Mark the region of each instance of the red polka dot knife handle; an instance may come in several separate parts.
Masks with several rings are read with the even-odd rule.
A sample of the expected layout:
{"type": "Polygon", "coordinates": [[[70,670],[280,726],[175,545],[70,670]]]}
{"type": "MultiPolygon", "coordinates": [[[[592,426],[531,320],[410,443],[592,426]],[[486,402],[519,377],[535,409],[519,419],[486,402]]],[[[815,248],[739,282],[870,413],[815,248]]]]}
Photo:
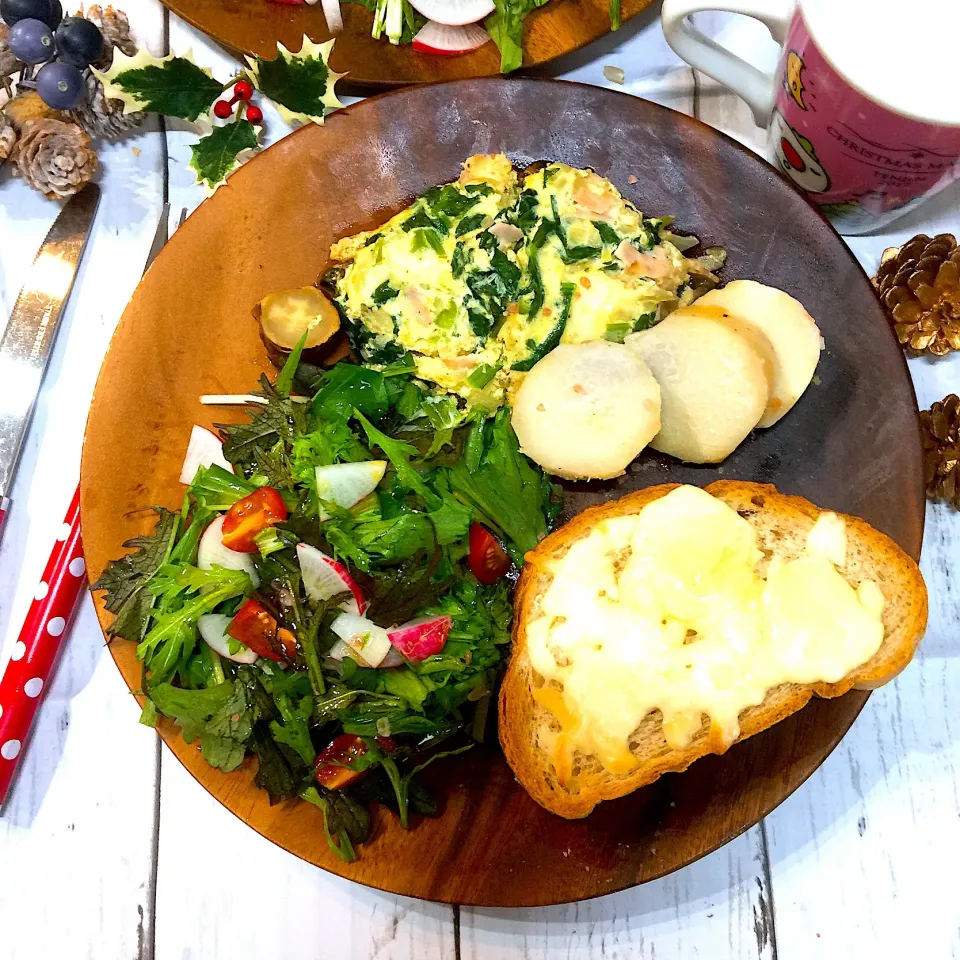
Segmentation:
{"type": "Polygon", "coordinates": [[[40,581],[37,586],[28,613],[0,682],[0,805],[5,800],[41,698],[51,679],[55,663],[78,599],[86,584],[80,529],[79,487],[73,498],[40,581]]]}

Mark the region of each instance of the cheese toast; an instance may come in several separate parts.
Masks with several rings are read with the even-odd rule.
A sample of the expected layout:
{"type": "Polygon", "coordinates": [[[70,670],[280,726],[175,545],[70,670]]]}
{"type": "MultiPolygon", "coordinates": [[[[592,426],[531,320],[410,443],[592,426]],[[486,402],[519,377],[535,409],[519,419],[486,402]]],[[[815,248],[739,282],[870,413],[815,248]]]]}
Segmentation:
{"type": "MultiPolygon", "coordinates": [[[[587,537],[600,521],[637,514],[646,506],[679,486],[669,483],[631,493],[618,500],[586,510],[544,540],[529,555],[517,587],[512,656],[499,695],[500,739],[508,762],[521,784],[541,806],[567,819],[587,816],[600,801],[623,796],[670,772],[681,772],[700,756],[724,752],[729,745],[705,714],[689,744],[679,748],[668,746],[659,709],[648,712],[626,741],[636,765],[626,773],[611,773],[594,754],[573,750],[568,775],[560,778],[552,756],[542,744],[562,727],[555,714],[544,706],[537,694],[547,683],[533,667],[528,652],[528,626],[540,616],[539,605],[551,581],[547,560],[563,557],[576,542],[587,537]]],[[[740,712],[738,741],[760,732],[803,707],[813,696],[837,697],[854,688],[871,689],[892,679],[908,664],[926,628],[927,591],[916,563],[893,541],[858,518],[845,516],[847,552],[839,573],[853,588],[870,579],[880,588],[885,601],[881,616],[884,636],[875,654],[836,682],[782,683],[766,691],[763,701],[740,712]]],[[[705,490],[728,505],[753,526],[762,555],[756,571],[765,579],[772,563],[788,562],[801,556],[817,519],[825,512],[803,498],[781,494],[771,485],[734,481],[717,481],[705,490]]]]}

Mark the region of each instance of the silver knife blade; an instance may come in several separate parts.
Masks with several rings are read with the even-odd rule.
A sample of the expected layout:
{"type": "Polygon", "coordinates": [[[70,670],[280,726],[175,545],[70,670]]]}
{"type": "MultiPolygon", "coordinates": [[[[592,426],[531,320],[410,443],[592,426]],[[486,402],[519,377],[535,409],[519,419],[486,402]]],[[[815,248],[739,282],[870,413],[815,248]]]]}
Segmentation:
{"type": "Polygon", "coordinates": [[[100,190],[95,184],[89,184],[67,202],[50,229],[30,269],[25,283],[16,301],[0,343],[0,505],[5,499],[11,486],[65,303],[69,295],[100,199],[100,190]]]}

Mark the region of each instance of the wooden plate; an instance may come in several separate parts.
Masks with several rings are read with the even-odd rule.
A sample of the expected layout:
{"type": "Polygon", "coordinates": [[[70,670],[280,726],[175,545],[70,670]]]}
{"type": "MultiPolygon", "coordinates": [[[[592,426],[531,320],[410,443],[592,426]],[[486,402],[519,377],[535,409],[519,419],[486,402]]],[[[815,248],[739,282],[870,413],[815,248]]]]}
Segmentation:
{"type": "MultiPolygon", "coordinates": [[[[418,53],[409,44],[396,46],[371,38],[372,13],[354,2],[342,4],[344,31],[338,35],[331,61],[332,69],[349,74],[340,85],[352,90],[401,86],[413,83],[490,76],[500,73],[500,54],[492,41],[472,53],[448,58],[418,53]]],[[[298,50],[304,33],[317,43],[331,38],[320,5],[276,3],[265,0],[162,0],[168,8],[233,51],[270,58],[276,55],[278,41],[291,50],[298,50]]],[[[605,35],[610,29],[609,0],[553,0],[533,12],[524,20],[524,68],[542,65],[605,35]]],[[[622,0],[622,19],[624,23],[649,5],[653,0],[622,0]]]]}
{"type": "MultiPolygon", "coordinates": [[[[798,296],[820,323],[826,343],[816,382],[783,422],[750,438],[720,468],[688,467],[646,453],[620,482],[569,487],[568,513],[638,487],[668,480],[705,484],[720,476],[769,482],[827,507],[861,515],[918,557],[924,510],[916,403],[905,362],[862,270],[831,227],[773,170],[731,140],[694,120],[625,94],[560,81],[485,79],[419,87],[370,99],[289,136],[239,170],[173,237],[139,286],[122,319],[102,370],[89,419],[82,469],[83,536],[89,571],[94,578],[128,538],[149,528],[148,505],[179,506],[183,493],[177,479],[190,425],[223,419],[225,412],[200,406],[201,393],[247,393],[267,364],[249,308],[269,291],[313,282],[334,239],[381,222],[413,195],[457,176],[460,162],[474,152],[504,150],[520,165],[545,157],[595,168],[648,213],[676,214],[678,225],[729,249],[727,278],[760,278],[798,296]],[[426,139],[416,132],[431,117],[436,135],[426,139]]],[[[852,693],[836,700],[818,701],[765,733],[621,800],[604,803],[587,820],[567,822],[541,810],[518,785],[495,748],[437,764],[429,770],[446,809],[405,834],[392,816],[380,813],[376,839],[363,848],[360,861],[346,866],[326,850],[317,810],[300,801],[274,806],[252,784],[254,760],[230,776],[214,770],[166,724],[160,730],[168,745],[205,788],[258,831],[293,853],[333,872],[397,894],[486,906],[542,905],[597,896],[652,879],[692,862],[756,823],[797,787],[834,748],[866,701],[866,693],[852,693]]],[[[110,648],[131,690],[140,689],[140,672],[132,644],[118,641],[110,648]]]]}

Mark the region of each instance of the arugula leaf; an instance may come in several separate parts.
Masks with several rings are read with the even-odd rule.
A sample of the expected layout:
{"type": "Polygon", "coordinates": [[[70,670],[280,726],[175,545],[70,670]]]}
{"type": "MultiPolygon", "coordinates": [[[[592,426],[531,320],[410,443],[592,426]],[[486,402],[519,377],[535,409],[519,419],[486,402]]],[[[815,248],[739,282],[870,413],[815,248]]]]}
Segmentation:
{"type": "Polygon", "coordinates": [[[495,0],[496,11],[485,19],[485,28],[501,52],[501,72],[507,74],[522,66],[522,44],[523,20],[529,12],[544,4],[548,0],[495,0]]]}
{"type": "Polygon", "coordinates": [[[331,421],[347,421],[355,409],[375,420],[381,419],[390,409],[390,395],[382,372],[353,364],[339,363],[326,372],[311,405],[311,416],[331,421]]]}
{"type": "Polygon", "coordinates": [[[223,453],[229,462],[249,474],[258,473],[266,478],[265,482],[280,489],[293,489],[294,483],[290,468],[289,450],[295,439],[306,432],[306,414],[303,404],[279,396],[264,374],[260,379],[260,394],[269,401],[251,410],[249,423],[243,424],[216,424],[224,438],[223,453]]]}
{"type": "Polygon", "coordinates": [[[275,697],[277,706],[284,722],[271,721],[269,726],[273,738],[279,743],[285,743],[297,752],[307,766],[312,766],[316,758],[316,751],[312,743],[307,723],[312,713],[312,697],[304,696],[296,706],[288,695],[280,694],[275,697]]]}
{"type": "Polygon", "coordinates": [[[265,724],[259,722],[254,727],[249,747],[258,758],[258,769],[254,779],[256,787],[268,791],[271,805],[296,797],[300,782],[293,772],[290,764],[269,734],[265,724]]]}
{"type": "Polygon", "coordinates": [[[208,72],[186,57],[169,56],[162,58],[155,58],[143,47],[132,57],[116,55],[110,68],[103,73],[94,70],[95,75],[103,83],[105,98],[122,100],[125,112],[137,111],[152,112],[193,122],[209,110],[225,87],[208,72]]]}
{"type": "MultiPolygon", "coordinates": [[[[196,571],[205,575],[204,593],[190,599],[177,608],[155,613],[154,624],[137,648],[137,657],[144,661],[155,682],[163,680],[172,675],[178,664],[193,651],[197,638],[196,622],[201,615],[213,611],[219,604],[244,594],[251,589],[251,581],[246,572],[215,568],[210,571],[196,571]]],[[[165,583],[154,581],[150,587],[157,593],[164,591],[165,583]]],[[[179,584],[174,579],[172,587],[189,588],[189,583],[179,584]]]]}
{"type": "Polygon", "coordinates": [[[172,547],[178,531],[178,515],[160,506],[154,510],[158,518],[153,533],[134,537],[122,545],[135,551],[111,562],[90,589],[107,591],[104,601],[107,610],[116,616],[109,628],[111,635],[140,643],[146,633],[155,599],[150,591],[144,589],[165,561],[172,547]]]}
{"type": "Polygon", "coordinates": [[[509,421],[509,411],[502,408],[491,421],[473,423],[468,448],[474,455],[465,457],[449,470],[451,489],[508,538],[507,547],[516,561],[522,563],[523,554],[533,549],[546,532],[547,522],[544,510],[544,477],[519,451],[519,444],[509,421]]]}
{"type": "Polygon", "coordinates": [[[324,832],[328,845],[333,852],[346,862],[353,862],[356,858],[354,847],[366,841],[370,834],[370,816],[365,807],[358,803],[344,790],[332,791],[319,786],[311,785],[300,790],[300,797],[318,807],[323,812],[324,832]]]}
{"type": "Polygon", "coordinates": [[[204,760],[227,773],[235,769],[242,763],[246,750],[246,745],[252,734],[255,712],[248,701],[245,688],[241,683],[229,681],[203,689],[189,690],[176,687],[169,683],[150,685],[148,692],[157,709],[172,719],[181,727],[182,736],[188,744],[199,737],[204,760]]]}
{"type": "Polygon", "coordinates": [[[203,185],[211,192],[226,181],[227,176],[240,165],[238,157],[242,151],[256,149],[258,142],[257,132],[252,123],[244,118],[213,129],[211,133],[201,138],[196,144],[191,146],[191,159],[188,166],[196,174],[196,182],[203,185]]]}

